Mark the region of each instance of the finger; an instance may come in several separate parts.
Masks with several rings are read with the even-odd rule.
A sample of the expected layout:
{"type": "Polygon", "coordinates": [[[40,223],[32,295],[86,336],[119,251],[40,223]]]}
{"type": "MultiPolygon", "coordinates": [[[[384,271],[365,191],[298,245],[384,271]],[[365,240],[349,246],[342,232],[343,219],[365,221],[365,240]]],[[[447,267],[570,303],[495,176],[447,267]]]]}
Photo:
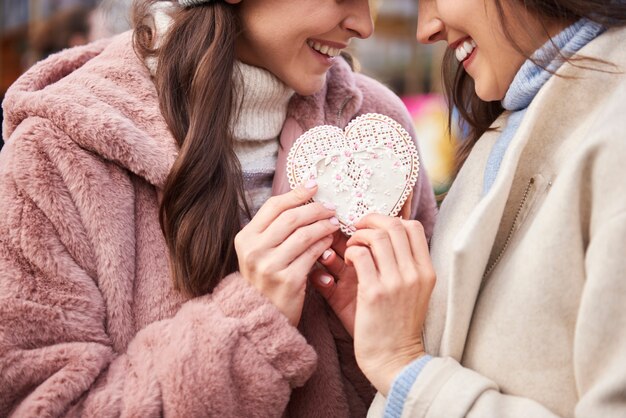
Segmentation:
{"type": "Polygon", "coordinates": [[[318,259],[325,250],[329,248],[332,243],[332,235],[328,234],[319,240],[310,245],[293,260],[286,269],[288,275],[292,275],[295,277],[307,276],[318,259]]]}
{"type": "Polygon", "coordinates": [[[420,286],[420,291],[418,297],[418,302],[422,308],[420,311],[420,317],[425,318],[427,309],[428,302],[436,281],[436,276],[429,253],[428,245],[423,226],[419,221],[403,221],[411,244],[412,251],[416,265],[419,271],[418,275],[420,286]]]}
{"type": "Polygon", "coordinates": [[[396,260],[398,264],[398,269],[400,273],[409,274],[415,274],[416,268],[411,245],[409,240],[404,221],[398,218],[376,214],[370,214],[363,218],[356,226],[376,230],[380,230],[384,231],[389,235],[396,260]]]}
{"type": "Polygon", "coordinates": [[[315,268],[308,277],[311,283],[323,297],[327,300],[331,299],[334,293],[336,285],[334,278],[330,274],[324,270],[320,268],[315,268]]]}
{"type": "Polygon", "coordinates": [[[299,228],[272,251],[272,257],[276,265],[287,267],[303,254],[310,252],[310,247],[319,241],[329,236],[330,241],[327,247],[322,249],[316,256],[310,264],[309,269],[314,263],[332,243],[332,234],[338,229],[338,225],[334,224],[329,220],[320,220],[312,224],[299,228]]]}
{"type": "Polygon", "coordinates": [[[308,182],[282,195],[277,196],[273,196],[261,207],[248,226],[258,232],[262,232],[282,213],[286,210],[300,206],[312,199],[317,191],[317,183],[313,180],[309,180],[308,182]]]}
{"type": "Polygon", "coordinates": [[[358,287],[358,282],[356,272],[353,268],[346,269],[344,274],[336,281],[331,275],[320,267],[315,269],[310,276],[310,280],[314,288],[322,295],[338,317],[350,335],[354,336],[354,322],[356,310],[356,302],[358,287]]]}
{"type": "Polygon", "coordinates": [[[432,267],[430,256],[428,243],[423,226],[419,221],[403,221],[411,247],[411,251],[413,255],[413,258],[418,265],[432,267]]]}
{"type": "MultiPolygon", "coordinates": [[[[419,272],[419,278],[421,285],[420,298],[426,301],[425,304],[427,305],[436,282],[436,277],[435,270],[433,266],[428,247],[428,241],[424,232],[424,228],[420,222],[416,221],[404,221],[406,224],[406,228],[411,244],[411,248],[415,262],[419,272]]],[[[425,309],[422,313],[426,316],[425,309]]]]}
{"type": "Polygon", "coordinates": [[[298,229],[325,219],[337,226],[332,232],[338,230],[339,221],[334,217],[335,213],[334,209],[321,203],[315,202],[298,207],[289,209],[280,214],[262,233],[262,238],[266,246],[270,248],[276,247],[294,233],[298,229]]]}
{"type": "Polygon", "coordinates": [[[373,257],[369,248],[359,245],[355,245],[347,248],[346,251],[346,256],[345,260],[347,265],[354,266],[357,273],[359,288],[371,288],[378,285],[378,278],[379,274],[373,257]]]}
{"type": "Polygon", "coordinates": [[[335,252],[341,257],[343,258],[347,247],[347,243],[348,237],[340,231],[337,231],[334,235],[334,239],[332,247],[335,252]]]}
{"type": "Polygon", "coordinates": [[[412,191],[402,208],[399,215],[400,217],[401,218],[406,220],[410,219],[412,203],[413,193],[413,191],[412,191]]]}
{"type": "Polygon", "coordinates": [[[329,273],[335,277],[341,276],[344,271],[346,266],[344,261],[332,248],[325,251],[324,252],[318,261],[324,266],[329,273]]]}
{"type": "Polygon", "coordinates": [[[370,249],[377,268],[383,277],[390,278],[400,277],[398,266],[390,236],[386,231],[379,229],[361,229],[354,233],[348,242],[348,250],[353,246],[364,246],[370,249]]]}

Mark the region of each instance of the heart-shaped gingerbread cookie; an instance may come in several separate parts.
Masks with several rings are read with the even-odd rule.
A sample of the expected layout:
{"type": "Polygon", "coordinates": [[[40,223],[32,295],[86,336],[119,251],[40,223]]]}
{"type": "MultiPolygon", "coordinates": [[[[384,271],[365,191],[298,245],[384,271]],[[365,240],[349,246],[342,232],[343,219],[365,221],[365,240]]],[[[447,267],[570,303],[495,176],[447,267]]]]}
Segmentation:
{"type": "Polygon", "coordinates": [[[313,128],[303,134],[296,140],[289,153],[287,161],[287,175],[292,189],[310,179],[315,179],[318,184],[318,191],[312,200],[327,203],[335,204],[341,230],[349,236],[355,231],[354,224],[366,214],[377,213],[393,216],[397,215],[410,195],[417,180],[419,169],[419,161],[415,145],[410,136],[400,124],[387,116],[371,113],[360,116],[353,121],[342,131],[339,127],[326,125],[313,128]]]}

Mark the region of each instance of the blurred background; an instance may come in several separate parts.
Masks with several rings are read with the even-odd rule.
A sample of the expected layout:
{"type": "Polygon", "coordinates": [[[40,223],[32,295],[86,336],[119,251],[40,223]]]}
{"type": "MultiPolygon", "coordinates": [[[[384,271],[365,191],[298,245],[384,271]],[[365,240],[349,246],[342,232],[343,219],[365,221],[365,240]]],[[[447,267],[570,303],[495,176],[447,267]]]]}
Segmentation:
{"type": "MultiPolygon", "coordinates": [[[[448,188],[451,180],[454,144],[459,133],[453,131],[451,136],[447,131],[447,108],[441,93],[440,63],[446,45],[421,45],[416,42],[417,0],[370,0],[375,14],[376,28],[374,36],[366,40],[353,40],[350,52],[355,56],[360,71],[381,81],[402,98],[413,119],[422,153],[422,162],[428,171],[436,193],[442,195],[448,188]]],[[[130,28],[128,14],[132,0],[0,0],[0,100],[4,97],[7,89],[18,77],[34,63],[57,51],[125,31],[130,28]]]]}

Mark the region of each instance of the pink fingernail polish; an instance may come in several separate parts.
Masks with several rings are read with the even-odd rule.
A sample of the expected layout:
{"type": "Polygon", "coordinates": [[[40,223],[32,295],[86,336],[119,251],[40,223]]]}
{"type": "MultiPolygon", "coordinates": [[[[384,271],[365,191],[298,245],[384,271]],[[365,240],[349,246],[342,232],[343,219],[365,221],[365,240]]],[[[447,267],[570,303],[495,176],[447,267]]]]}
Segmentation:
{"type": "Polygon", "coordinates": [[[329,276],[324,275],[320,276],[320,279],[319,279],[322,284],[326,285],[330,284],[333,279],[329,276]]]}
{"type": "Polygon", "coordinates": [[[325,260],[326,260],[334,253],[330,250],[326,250],[322,255],[322,259],[325,260]]]}
{"type": "Polygon", "coordinates": [[[330,220],[331,224],[335,225],[339,225],[339,220],[335,217],[334,217],[330,218],[330,220]]]}
{"type": "Polygon", "coordinates": [[[305,188],[310,189],[311,189],[317,186],[317,184],[316,180],[313,179],[309,179],[305,184],[305,188]]]}

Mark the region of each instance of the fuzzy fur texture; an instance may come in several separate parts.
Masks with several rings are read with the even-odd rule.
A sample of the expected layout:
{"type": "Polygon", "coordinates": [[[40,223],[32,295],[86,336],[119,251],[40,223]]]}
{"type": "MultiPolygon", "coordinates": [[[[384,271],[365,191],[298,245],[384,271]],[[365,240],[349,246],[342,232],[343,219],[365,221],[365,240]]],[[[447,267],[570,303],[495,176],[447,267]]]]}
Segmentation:
{"type": "MultiPolygon", "coordinates": [[[[290,326],[284,316],[238,274],[227,276],[212,294],[188,300],[173,289],[168,266],[168,253],[158,221],[158,196],[178,151],[159,111],[156,90],[145,67],[132,50],[130,32],[118,37],[60,53],[37,65],[15,83],[6,96],[4,134],[7,143],[0,154],[0,416],[106,416],[335,417],[364,416],[374,391],[359,371],[352,352],[352,342],[319,295],[309,291],[299,330],[290,326]]],[[[322,122],[344,124],[358,114],[375,111],[397,118],[410,130],[410,121],[399,100],[379,84],[353,73],[341,62],[330,72],[327,88],[312,98],[293,97],[281,142],[285,145],[301,130],[322,122]]],[[[416,189],[415,209],[429,229],[434,218],[434,200],[425,174],[416,189]]],[[[284,189],[285,173],[277,168],[274,190],[284,189]]]]}

